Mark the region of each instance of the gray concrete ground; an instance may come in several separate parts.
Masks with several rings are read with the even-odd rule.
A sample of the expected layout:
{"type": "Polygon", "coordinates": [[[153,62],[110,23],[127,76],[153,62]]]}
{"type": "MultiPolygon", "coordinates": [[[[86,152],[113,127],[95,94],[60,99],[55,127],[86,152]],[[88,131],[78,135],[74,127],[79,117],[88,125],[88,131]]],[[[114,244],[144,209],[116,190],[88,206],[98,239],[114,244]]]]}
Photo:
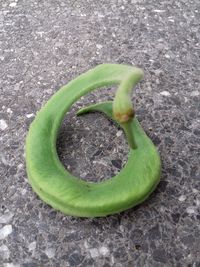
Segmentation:
{"type": "MultiPolygon", "coordinates": [[[[199,107],[200,47],[199,40],[200,2],[196,0],[159,1],[153,0],[87,0],[83,1],[59,0],[1,0],[0,5],[0,182],[0,267],[76,266],[115,267],[149,266],[156,267],[187,266],[200,267],[200,219],[199,134],[199,107]],[[162,158],[162,175],[160,184],[157,189],[145,203],[135,208],[114,216],[96,219],[82,219],[65,216],[46,205],[35,195],[27,181],[24,158],[24,142],[28,128],[36,113],[49,98],[54,93],[62,86],[81,73],[103,62],[136,64],[145,70],[145,78],[135,90],[133,98],[138,118],[147,133],[157,146],[162,158]]],[[[62,162],[72,173],[84,179],[103,180],[117,173],[127,160],[128,148],[122,131],[101,115],[93,114],[80,118],[75,117],[74,112],[79,107],[89,103],[113,98],[114,88],[108,88],[91,94],[75,105],[63,124],[58,139],[58,151],[62,162]]]]}

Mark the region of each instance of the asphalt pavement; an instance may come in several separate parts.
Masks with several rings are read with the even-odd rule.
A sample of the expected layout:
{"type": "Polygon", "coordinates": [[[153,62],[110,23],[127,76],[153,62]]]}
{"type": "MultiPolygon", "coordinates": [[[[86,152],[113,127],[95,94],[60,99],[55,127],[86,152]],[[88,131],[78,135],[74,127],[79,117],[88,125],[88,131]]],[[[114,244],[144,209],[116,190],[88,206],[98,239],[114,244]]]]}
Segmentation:
{"type": "MultiPolygon", "coordinates": [[[[0,5],[0,232],[0,267],[41,267],[45,266],[60,267],[82,266],[87,267],[164,267],[200,267],[200,186],[199,165],[200,121],[199,117],[200,105],[200,33],[199,28],[200,14],[200,2],[196,0],[159,1],[153,0],[115,0],[107,1],[87,0],[83,1],[55,0],[1,0],[0,5]],[[137,207],[113,216],[93,219],[76,218],[64,215],[56,211],[41,201],[32,190],[28,182],[25,167],[24,152],[25,138],[30,124],[41,107],[59,88],[83,72],[101,63],[122,63],[140,66],[145,71],[145,78],[135,89],[132,96],[137,118],[158,149],[162,160],[162,174],[159,186],[149,199],[137,207]]],[[[74,113],[79,108],[88,104],[112,99],[116,88],[112,87],[93,92],[76,103],[63,122],[58,138],[57,147],[59,156],[63,164],[72,174],[89,181],[99,181],[107,179],[119,172],[126,162],[128,155],[128,146],[122,131],[100,114],[92,114],[77,118],[74,113]]]]}

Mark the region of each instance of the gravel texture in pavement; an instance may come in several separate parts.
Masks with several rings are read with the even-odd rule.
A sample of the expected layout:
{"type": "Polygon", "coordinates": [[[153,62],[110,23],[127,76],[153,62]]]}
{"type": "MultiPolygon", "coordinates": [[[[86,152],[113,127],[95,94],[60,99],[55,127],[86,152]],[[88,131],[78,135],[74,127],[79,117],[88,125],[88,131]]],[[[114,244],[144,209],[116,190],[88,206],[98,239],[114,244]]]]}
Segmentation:
{"type": "MultiPolygon", "coordinates": [[[[80,266],[89,267],[134,267],[170,267],[200,267],[200,178],[199,174],[200,142],[200,87],[200,34],[199,30],[200,12],[200,0],[159,0],[86,0],[82,1],[62,0],[1,0],[0,5],[0,195],[0,267],[39,267],[43,266],[62,267],[80,266]],[[137,65],[145,70],[145,78],[134,90],[133,101],[138,119],[159,150],[162,160],[162,173],[160,185],[147,201],[139,206],[117,215],[94,219],[84,219],[66,216],[54,210],[39,199],[28,184],[25,168],[24,151],[25,137],[31,122],[42,105],[62,86],[78,75],[101,63],[123,63],[137,65]]],[[[94,91],[76,103],[63,122],[57,142],[58,154],[65,167],[75,175],[87,180],[98,181],[109,178],[119,172],[127,160],[128,148],[123,132],[103,116],[96,113],[77,118],[74,113],[79,107],[113,98],[115,87],[94,91]]]]}

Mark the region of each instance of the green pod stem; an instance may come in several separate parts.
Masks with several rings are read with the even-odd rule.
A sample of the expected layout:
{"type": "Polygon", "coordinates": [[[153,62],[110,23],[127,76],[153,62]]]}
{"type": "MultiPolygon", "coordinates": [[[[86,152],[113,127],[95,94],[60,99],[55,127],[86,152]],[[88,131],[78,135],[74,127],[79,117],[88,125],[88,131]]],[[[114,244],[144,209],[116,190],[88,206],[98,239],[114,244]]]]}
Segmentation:
{"type": "Polygon", "coordinates": [[[105,181],[97,183],[84,181],[74,176],[64,168],[58,157],[56,147],[56,142],[59,128],[65,114],[77,99],[89,92],[100,87],[116,84],[119,84],[120,92],[126,98],[129,93],[131,88],[139,79],[133,77],[139,69],[127,65],[109,64],[103,64],[81,75],[63,87],[55,94],[50,99],[42,109],[38,113],[31,125],[26,140],[26,166],[29,181],[33,189],[39,196],[43,200],[54,208],[68,215],[83,217],[98,217],[107,215],[117,213],[132,207],[144,201],[151,193],[159,182],[161,167],[159,154],[151,141],[146,135],[136,118],[128,118],[128,128],[127,132],[123,121],[118,120],[115,112],[121,105],[117,95],[116,98],[118,103],[107,102],[88,107],[79,111],[79,115],[86,112],[95,111],[101,111],[121,125],[130,136],[126,136],[135,142],[131,144],[135,149],[130,148],[128,160],[123,169],[115,176],[105,181]],[[125,84],[125,92],[121,92],[123,84],[125,84]]]}

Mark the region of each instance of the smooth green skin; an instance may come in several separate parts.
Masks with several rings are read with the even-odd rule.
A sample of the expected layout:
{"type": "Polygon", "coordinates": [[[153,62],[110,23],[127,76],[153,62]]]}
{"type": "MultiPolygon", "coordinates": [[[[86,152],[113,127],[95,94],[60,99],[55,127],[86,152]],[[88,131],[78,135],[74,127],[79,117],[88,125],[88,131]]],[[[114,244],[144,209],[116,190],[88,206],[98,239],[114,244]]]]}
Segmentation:
{"type": "Polygon", "coordinates": [[[119,174],[105,181],[97,183],[84,181],[71,175],[64,167],[59,160],[56,149],[56,141],[59,129],[64,116],[74,102],[82,96],[91,91],[97,88],[113,84],[119,84],[119,91],[117,91],[114,103],[110,102],[97,104],[80,110],[78,114],[94,111],[100,111],[106,114],[110,118],[114,120],[114,106],[118,113],[121,109],[121,105],[124,113],[123,101],[130,92],[130,88],[138,82],[141,77],[141,70],[127,65],[109,64],[103,64],[81,75],[60,89],[46,104],[38,113],[31,125],[26,140],[26,162],[28,178],[33,189],[39,196],[43,200],[55,209],[59,210],[68,215],[83,217],[99,217],[121,212],[134,206],[144,201],[152,192],[159,182],[161,167],[159,154],[151,141],[146,135],[136,118],[131,119],[127,122],[118,122],[128,135],[129,143],[134,149],[130,149],[128,161],[119,174]],[[125,84],[125,93],[123,90],[123,84],[125,84]],[[120,93],[121,94],[122,104],[120,101],[120,93]]]}

